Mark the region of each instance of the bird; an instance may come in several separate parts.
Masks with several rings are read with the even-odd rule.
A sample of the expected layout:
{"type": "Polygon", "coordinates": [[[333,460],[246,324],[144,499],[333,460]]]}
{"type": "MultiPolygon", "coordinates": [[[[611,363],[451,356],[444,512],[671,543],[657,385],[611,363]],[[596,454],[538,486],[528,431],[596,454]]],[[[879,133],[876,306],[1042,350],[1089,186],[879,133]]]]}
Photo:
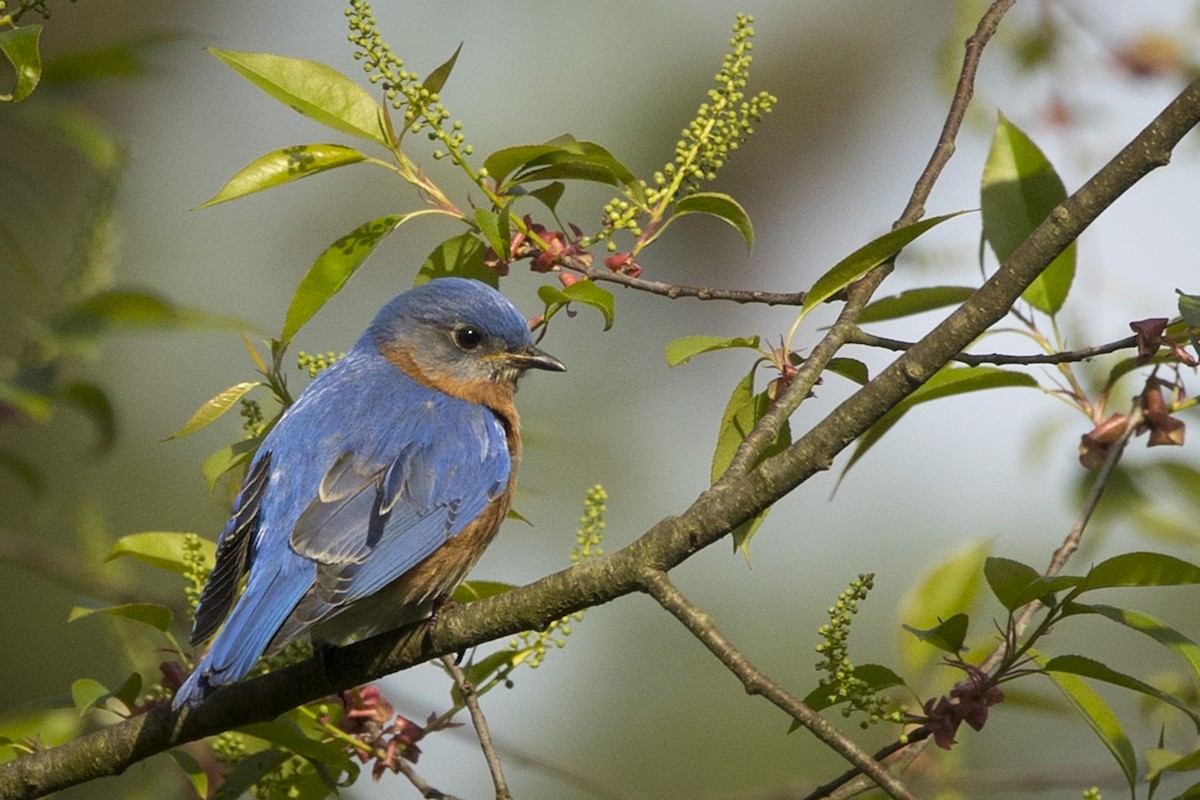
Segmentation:
{"type": "Polygon", "coordinates": [[[423,620],[461,582],[493,538],[509,510],[521,448],[520,422],[513,400],[519,378],[529,369],[564,372],[563,362],[534,346],[528,323],[504,295],[480,281],[449,276],[418,285],[386,303],[353,347],[313,379],[267,434],[253,458],[217,544],[214,567],[201,592],[190,639],[192,646],[213,642],[173,698],[174,709],[197,705],[214,689],[245,677],[259,658],[307,635],[313,642],[343,644],[423,620]]]}

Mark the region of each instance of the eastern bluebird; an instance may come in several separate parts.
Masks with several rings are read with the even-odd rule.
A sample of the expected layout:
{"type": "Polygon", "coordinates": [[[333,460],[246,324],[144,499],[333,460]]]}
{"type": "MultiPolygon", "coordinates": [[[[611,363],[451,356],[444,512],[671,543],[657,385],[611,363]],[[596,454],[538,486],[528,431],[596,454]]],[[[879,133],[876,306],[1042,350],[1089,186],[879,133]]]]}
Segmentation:
{"type": "Polygon", "coordinates": [[[509,508],[520,451],[519,419],[513,402],[518,377],[528,368],[565,371],[563,363],[534,346],[525,320],[504,296],[480,282],[446,277],[414,288],[387,303],[352,349],[311,383],[261,443],[218,543],[215,567],[201,594],[191,638],[193,646],[218,632],[212,645],[173,699],[175,708],[200,701],[210,689],[242,678],[261,657],[308,633],[316,640],[344,643],[421,620],[467,574],[496,533],[509,508]],[[237,597],[239,582],[248,573],[245,590],[237,597]]]}

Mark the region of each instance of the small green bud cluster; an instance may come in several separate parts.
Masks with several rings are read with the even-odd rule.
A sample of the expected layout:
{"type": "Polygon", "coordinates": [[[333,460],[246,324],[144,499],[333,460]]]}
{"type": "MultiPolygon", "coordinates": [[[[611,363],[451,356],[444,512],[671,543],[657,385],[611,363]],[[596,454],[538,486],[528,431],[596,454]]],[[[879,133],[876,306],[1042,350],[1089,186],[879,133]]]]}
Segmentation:
{"type": "Polygon", "coordinates": [[[205,563],[202,548],[202,541],[199,536],[193,533],[187,533],[183,538],[183,548],[184,578],[187,583],[185,590],[185,596],[193,617],[198,606],[202,591],[211,571],[205,563]]]}
{"type": "MultiPolygon", "coordinates": [[[[260,775],[249,789],[249,795],[257,800],[298,800],[302,795],[297,779],[313,771],[312,765],[301,756],[292,756],[274,768],[260,775]]],[[[223,732],[212,739],[211,747],[215,758],[219,763],[232,766],[252,755],[246,735],[235,732],[223,732]]]]}
{"type": "Polygon", "coordinates": [[[248,747],[245,736],[237,732],[227,731],[218,735],[211,740],[211,748],[217,761],[224,764],[236,763],[246,757],[249,753],[248,747]]]}
{"type": "Polygon", "coordinates": [[[815,666],[825,674],[819,683],[829,689],[828,699],[832,703],[847,702],[842,711],[844,718],[856,711],[864,713],[868,719],[862,723],[863,729],[880,721],[901,722],[901,713],[897,710],[888,711],[888,702],[874,692],[866,682],[854,675],[854,666],[849,658],[849,635],[853,617],[858,611],[858,604],[866,598],[873,585],[873,574],[861,574],[839,596],[836,604],[827,610],[830,622],[817,630],[823,641],[814,648],[824,658],[815,666]]]}
{"type": "Polygon", "coordinates": [[[337,354],[332,351],[322,354],[310,354],[304,351],[299,351],[297,355],[297,360],[298,368],[307,371],[309,378],[313,378],[321,371],[329,367],[345,355],[345,353],[337,354]]]}
{"type": "Polygon", "coordinates": [[[357,47],[353,58],[363,62],[363,69],[371,83],[381,85],[386,99],[394,109],[403,111],[403,130],[415,134],[427,129],[428,138],[445,146],[447,151],[434,151],[435,160],[452,154],[458,160],[473,153],[473,147],[465,144],[462,121],[453,121],[448,132],[444,126],[450,116],[437,93],[426,88],[417,73],[405,69],[403,60],[396,56],[380,34],[370,4],[367,0],[350,0],[350,7],[345,12],[350,30],[348,40],[357,47]]]}
{"type": "Polygon", "coordinates": [[[260,404],[255,400],[248,398],[242,398],[240,402],[240,414],[243,419],[243,428],[248,434],[252,438],[262,433],[264,426],[264,415],[260,404]]]}
{"type": "Polygon", "coordinates": [[[1082,794],[1083,800],[1102,800],[1102,795],[1098,787],[1092,787],[1086,790],[1082,794]]]}
{"type": "Polygon", "coordinates": [[[702,180],[713,180],[732,152],[753,133],[753,124],[772,111],[777,98],[764,91],[747,98],[745,92],[749,76],[753,31],[753,17],[739,13],[734,26],[729,53],[725,56],[721,70],[715,77],[716,87],[708,92],[709,101],[700,106],[696,116],[683,131],[675,149],[675,159],[654,175],[655,187],[648,191],[649,204],[654,205],[667,196],[673,196],[680,187],[694,192],[702,180]]]}
{"type": "Polygon", "coordinates": [[[312,656],[313,651],[311,643],[306,640],[295,640],[290,642],[275,654],[261,658],[249,674],[255,676],[266,674],[307,660],[312,656]]]}
{"type": "Polygon", "coordinates": [[[580,520],[580,527],[577,531],[576,538],[577,543],[571,554],[571,563],[576,564],[604,555],[600,546],[603,540],[605,525],[604,517],[606,510],[607,494],[603,487],[598,484],[587,490],[584,505],[584,513],[580,520]]]}
{"type": "MultiPolygon", "coordinates": [[[[571,552],[571,562],[576,565],[604,554],[600,546],[604,536],[607,493],[598,483],[587,490],[584,503],[584,512],[580,519],[580,526],[576,534],[576,545],[571,552]]],[[[544,631],[522,633],[509,641],[509,649],[529,652],[521,663],[527,664],[532,668],[538,668],[552,647],[558,649],[564,647],[566,637],[570,635],[572,621],[581,621],[583,616],[581,611],[554,621],[544,631]]]]}

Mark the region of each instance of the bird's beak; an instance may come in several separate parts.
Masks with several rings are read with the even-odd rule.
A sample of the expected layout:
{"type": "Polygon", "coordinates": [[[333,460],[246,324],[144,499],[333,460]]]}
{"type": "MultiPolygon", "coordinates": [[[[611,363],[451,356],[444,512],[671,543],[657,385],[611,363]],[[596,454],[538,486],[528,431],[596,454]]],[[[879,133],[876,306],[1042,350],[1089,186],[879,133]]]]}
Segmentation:
{"type": "Polygon", "coordinates": [[[531,346],[521,352],[511,352],[507,354],[506,359],[510,365],[518,369],[523,370],[532,368],[550,371],[564,372],[567,368],[562,362],[553,356],[535,347],[531,346]]]}

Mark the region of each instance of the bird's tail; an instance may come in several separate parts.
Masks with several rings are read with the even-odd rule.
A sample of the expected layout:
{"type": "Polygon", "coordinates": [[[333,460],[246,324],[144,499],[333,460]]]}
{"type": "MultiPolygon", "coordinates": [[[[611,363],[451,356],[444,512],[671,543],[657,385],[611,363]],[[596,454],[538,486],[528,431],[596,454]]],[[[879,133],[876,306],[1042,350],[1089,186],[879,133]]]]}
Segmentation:
{"type": "Polygon", "coordinates": [[[210,648],[177,692],[172,704],[175,709],[197,704],[214,688],[237,681],[247,674],[267,649],[274,636],[312,582],[285,566],[250,583],[215,638],[210,648]]]}

